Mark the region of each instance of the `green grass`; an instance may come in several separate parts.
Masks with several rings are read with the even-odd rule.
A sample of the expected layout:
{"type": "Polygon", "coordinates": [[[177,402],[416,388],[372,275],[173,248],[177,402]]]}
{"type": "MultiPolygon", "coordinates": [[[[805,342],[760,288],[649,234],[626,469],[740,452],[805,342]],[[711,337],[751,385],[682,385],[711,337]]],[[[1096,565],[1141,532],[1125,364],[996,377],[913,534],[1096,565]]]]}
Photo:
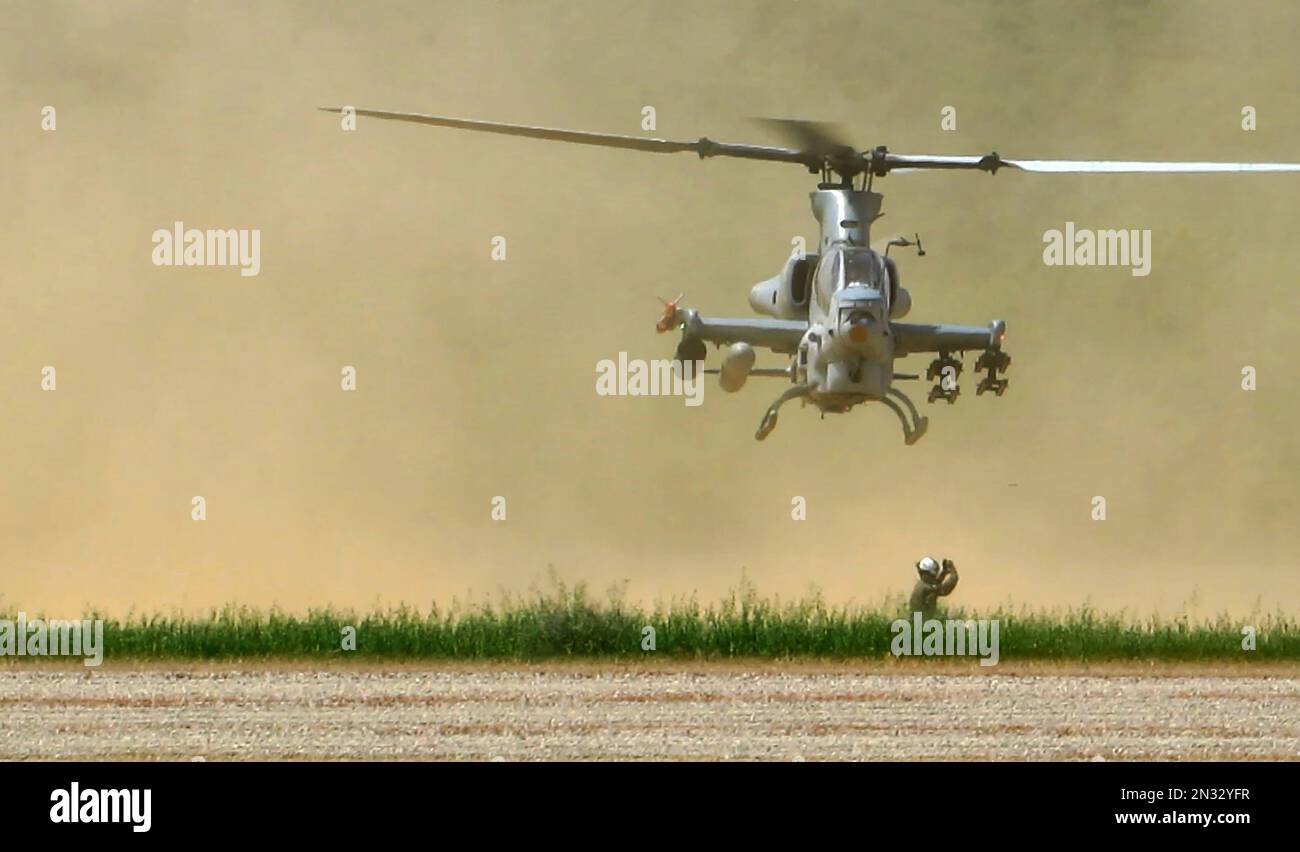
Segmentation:
{"type": "MultiPolygon", "coordinates": [[[[704,606],[692,598],[646,609],[626,604],[616,591],[604,601],[593,600],[582,585],[570,588],[556,581],[550,591],[521,598],[504,597],[498,604],[420,612],[407,607],[369,613],[319,609],[302,616],[231,606],[200,616],[131,615],[123,619],[104,619],[105,660],[331,659],[408,660],[472,660],[812,658],[839,659],[888,657],[894,635],[890,626],[905,608],[900,601],[873,607],[826,605],[817,595],[789,604],[760,597],[751,589],[742,589],[717,604],[704,606]],[[344,626],[356,628],[356,652],[341,650],[344,626]],[[656,650],[642,651],[643,627],[655,629],[656,650]]],[[[1300,661],[1300,626],[1287,615],[1193,621],[1184,615],[1163,619],[1101,614],[1088,610],[1037,612],[1007,608],[981,613],[950,610],[945,617],[999,619],[1000,661],[1300,661]],[[1242,650],[1242,627],[1248,623],[1256,628],[1256,651],[1242,650]]]]}

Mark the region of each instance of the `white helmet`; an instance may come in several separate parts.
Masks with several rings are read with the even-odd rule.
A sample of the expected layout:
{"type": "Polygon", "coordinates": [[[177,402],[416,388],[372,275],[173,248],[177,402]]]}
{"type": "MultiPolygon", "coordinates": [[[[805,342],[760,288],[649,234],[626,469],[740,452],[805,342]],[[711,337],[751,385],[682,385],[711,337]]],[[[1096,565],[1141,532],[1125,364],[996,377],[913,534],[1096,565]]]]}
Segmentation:
{"type": "Polygon", "coordinates": [[[938,574],[940,569],[939,563],[932,557],[926,556],[916,564],[917,571],[924,577],[932,577],[938,574]]]}

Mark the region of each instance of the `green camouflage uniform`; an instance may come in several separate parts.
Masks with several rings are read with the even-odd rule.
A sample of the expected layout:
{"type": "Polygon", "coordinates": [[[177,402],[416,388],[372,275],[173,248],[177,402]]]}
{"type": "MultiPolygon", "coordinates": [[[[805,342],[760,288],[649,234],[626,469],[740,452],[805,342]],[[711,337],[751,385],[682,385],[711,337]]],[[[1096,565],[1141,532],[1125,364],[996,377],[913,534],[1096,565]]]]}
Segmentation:
{"type": "Polygon", "coordinates": [[[949,595],[957,585],[958,575],[954,564],[949,560],[945,560],[938,575],[932,582],[924,577],[919,578],[910,597],[909,612],[921,612],[924,619],[928,618],[936,611],[938,598],[949,595]]]}

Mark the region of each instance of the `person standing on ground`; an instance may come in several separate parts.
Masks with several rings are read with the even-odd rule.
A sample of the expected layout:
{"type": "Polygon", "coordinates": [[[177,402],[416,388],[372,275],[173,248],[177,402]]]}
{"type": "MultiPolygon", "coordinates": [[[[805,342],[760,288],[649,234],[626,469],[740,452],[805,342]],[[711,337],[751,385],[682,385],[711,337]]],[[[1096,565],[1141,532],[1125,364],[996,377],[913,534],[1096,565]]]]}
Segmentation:
{"type": "Polygon", "coordinates": [[[958,575],[954,563],[949,559],[944,559],[942,565],[932,557],[926,556],[916,564],[918,579],[909,600],[909,612],[921,612],[923,619],[928,619],[937,609],[938,598],[948,596],[957,585],[958,575]]]}

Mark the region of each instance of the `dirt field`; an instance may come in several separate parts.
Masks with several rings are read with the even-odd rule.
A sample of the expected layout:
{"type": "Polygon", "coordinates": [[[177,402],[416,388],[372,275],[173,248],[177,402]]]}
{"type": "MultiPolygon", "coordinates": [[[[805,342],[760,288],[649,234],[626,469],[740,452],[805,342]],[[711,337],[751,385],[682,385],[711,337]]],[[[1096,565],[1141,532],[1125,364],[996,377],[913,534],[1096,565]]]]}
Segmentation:
{"type": "Polygon", "coordinates": [[[927,670],[906,666],[729,664],[677,666],[665,669],[588,666],[335,667],[306,670],[288,665],[233,667],[0,668],[0,759],[137,758],[192,759],[660,759],[807,760],[840,759],[1300,759],[1300,679],[1294,669],[1203,669],[1002,667],[994,674],[971,669],[927,670]]]}

